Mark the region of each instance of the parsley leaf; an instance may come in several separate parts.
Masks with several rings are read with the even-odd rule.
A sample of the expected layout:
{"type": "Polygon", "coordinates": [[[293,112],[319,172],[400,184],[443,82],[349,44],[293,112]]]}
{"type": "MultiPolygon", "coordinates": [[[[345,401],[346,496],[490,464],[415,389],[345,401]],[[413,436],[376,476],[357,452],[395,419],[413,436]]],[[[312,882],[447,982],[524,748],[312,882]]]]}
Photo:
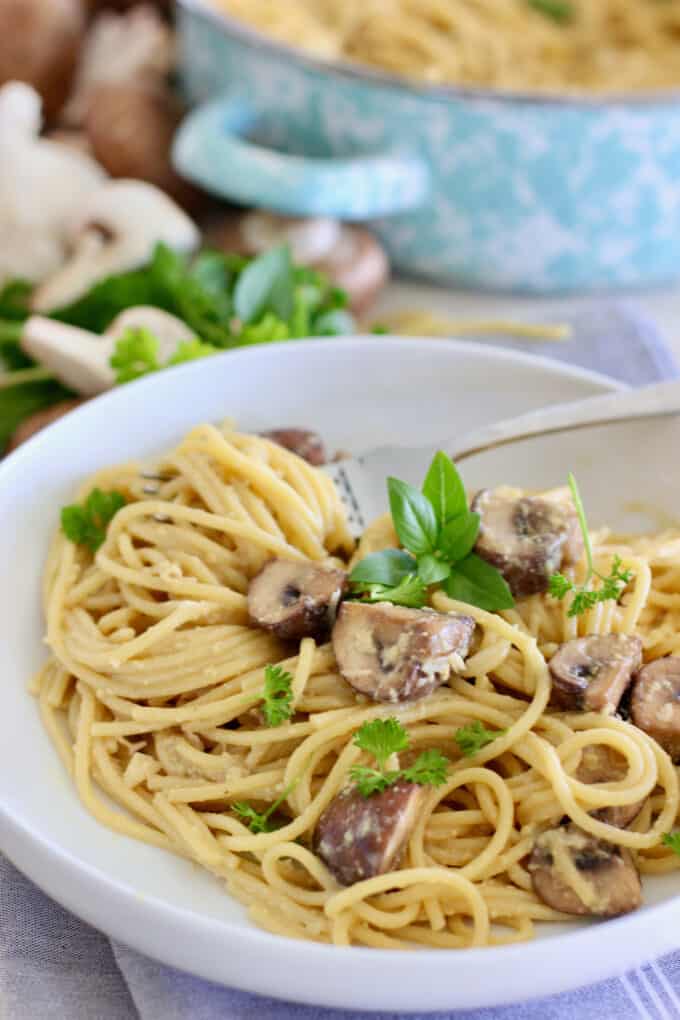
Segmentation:
{"type": "Polygon", "coordinates": [[[436,749],[428,749],[419,755],[412,765],[402,771],[402,776],[405,780],[422,785],[440,786],[446,782],[449,759],[440,751],[436,749]]]}
{"type": "Polygon", "coordinates": [[[446,780],[448,760],[440,751],[434,749],[423,751],[407,769],[386,770],[385,765],[392,755],[408,749],[410,745],[408,733],[396,718],[378,719],[363,723],[354,736],[354,744],[374,756],[378,767],[355,765],[350,770],[350,778],[356,785],[361,795],[365,797],[382,792],[400,780],[425,785],[442,785],[446,780]]]}
{"type": "Polygon", "coordinates": [[[298,780],[296,778],[271,805],[263,812],[259,812],[246,802],[235,802],[231,804],[232,809],[237,816],[250,830],[254,834],[270,832],[277,830],[287,824],[286,820],[278,820],[275,816],[275,812],[285,801],[297,784],[298,780]]]}
{"type": "Polygon", "coordinates": [[[479,515],[468,510],[465,489],[455,466],[449,457],[439,450],[428,469],[422,492],[395,478],[388,478],[388,493],[393,523],[403,549],[387,549],[370,555],[355,565],[350,575],[353,595],[368,602],[387,601],[419,609],[426,604],[426,587],[440,583],[449,596],[490,611],[510,608],[515,604],[510,591],[499,571],[472,553],[481,524],[479,515]]]}
{"type": "Polygon", "coordinates": [[[662,840],[663,845],[667,846],[676,854],[680,857],[680,830],[677,830],[671,833],[667,833],[663,835],[662,840]]]}
{"type": "Polygon", "coordinates": [[[571,618],[579,616],[593,608],[596,604],[612,600],[617,602],[627,584],[633,579],[633,571],[623,570],[621,557],[615,555],[608,575],[604,575],[594,568],[592,545],[583,503],[576,480],[573,474],[569,472],[568,481],[583,538],[587,564],[587,572],[585,580],[582,585],[574,585],[563,573],[554,573],[549,580],[549,595],[560,600],[573,592],[573,599],[566,615],[571,618]],[[600,582],[597,588],[591,587],[591,581],[595,578],[600,582]]]}
{"type": "Polygon", "coordinates": [[[408,574],[395,587],[381,584],[364,584],[353,586],[354,592],[357,596],[359,601],[370,603],[389,602],[393,604],[413,608],[422,608],[426,603],[427,592],[425,584],[421,578],[414,574],[408,574]]]}
{"type": "Polygon", "coordinates": [[[66,537],[74,543],[88,547],[94,554],[105,540],[108,525],[115,515],[126,503],[125,497],[118,491],[105,492],[96,487],[91,491],[83,505],[75,504],[63,507],[61,511],[61,524],[66,537]]]}
{"type": "Polygon", "coordinates": [[[205,343],[195,338],[191,340],[187,340],[180,342],[175,352],[167,362],[166,365],[168,367],[199,359],[216,353],[218,349],[211,344],[205,343]]]}
{"type": "Polygon", "coordinates": [[[494,731],[487,730],[480,720],[475,720],[474,722],[458,729],[454,735],[454,738],[462,754],[467,757],[471,757],[505,732],[504,730],[494,731]]]}
{"type": "Polygon", "coordinates": [[[293,676],[281,667],[281,666],[269,665],[265,666],[265,681],[262,696],[264,700],[263,712],[268,726],[273,727],[279,726],[290,718],[293,712],[292,701],[292,690],[293,676]]]}
{"type": "Polygon", "coordinates": [[[118,340],[113,354],[110,359],[110,364],[116,374],[116,384],[122,384],[135,380],[150,372],[159,370],[161,366],[159,359],[159,341],[147,328],[128,328],[118,340]]]}
{"type": "Polygon", "coordinates": [[[571,0],[527,0],[530,7],[550,18],[554,21],[562,24],[571,22],[574,19],[575,11],[571,0]]]}

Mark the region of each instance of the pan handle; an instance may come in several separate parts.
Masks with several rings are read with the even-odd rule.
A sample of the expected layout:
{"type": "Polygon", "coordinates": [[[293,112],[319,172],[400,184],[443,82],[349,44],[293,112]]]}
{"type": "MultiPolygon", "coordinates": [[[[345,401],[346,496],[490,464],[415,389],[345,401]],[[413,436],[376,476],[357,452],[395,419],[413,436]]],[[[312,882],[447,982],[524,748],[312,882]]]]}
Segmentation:
{"type": "Polygon", "coordinates": [[[173,149],[173,161],[179,173],[212,193],[243,204],[264,207],[289,215],[306,216],[324,215],[349,220],[368,220],[403,212],[418,207],[426,200],[430,185],[429,168],[418,156],[398,151],[338,157],[318,158],[287,154],[252,141],[247,137],[257,125],[257,116],[245,98],[227,96],[198,107],[185,118],[175,138],[173,149]]]}

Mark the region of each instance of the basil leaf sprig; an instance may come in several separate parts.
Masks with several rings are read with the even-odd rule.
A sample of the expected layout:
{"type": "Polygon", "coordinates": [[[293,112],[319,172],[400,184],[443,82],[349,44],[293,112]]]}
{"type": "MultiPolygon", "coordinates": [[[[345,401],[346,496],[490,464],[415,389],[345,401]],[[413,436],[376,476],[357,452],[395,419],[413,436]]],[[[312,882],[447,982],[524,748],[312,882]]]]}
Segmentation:
{"type": "Polygon", "coordinates": [[[609,575],[604,575],[595,569],[590,535],[583,503],[575,476],[569,472],[568,482],[582,535],[586,557],[587,569],[585,581],[580,585],[575,585],[562,573],[554,573],[549,580],[549,593],[553,598],[564,599],[568,594],[573,593],[571,604],[566,615],[571,618],[581,615],[599,603],[611,600],[617,601],[634,576],[632,570],[623,570],[621,557],[614,555],[609,575]],[[599,582],[598,588],[593,588],[591,582],[596,578],[599,582]]]}
{"type": "Polygon", "coordinates": [[[512,595],[500,572],[473,552],[480,525],[479,515],[469,510],[464,485],[451,459],[439,450],[430,465],[421,491],[397,478],[388,478],[388,496],[393,524],[403,549],[388,549],[371,554],[356,564],[349,576],[353,594],[365,602],[387,601],[416,608],[425,606],[428,587],[439,584],[451,598],[491,611],[511,608],[515,604],[512,595]]]}

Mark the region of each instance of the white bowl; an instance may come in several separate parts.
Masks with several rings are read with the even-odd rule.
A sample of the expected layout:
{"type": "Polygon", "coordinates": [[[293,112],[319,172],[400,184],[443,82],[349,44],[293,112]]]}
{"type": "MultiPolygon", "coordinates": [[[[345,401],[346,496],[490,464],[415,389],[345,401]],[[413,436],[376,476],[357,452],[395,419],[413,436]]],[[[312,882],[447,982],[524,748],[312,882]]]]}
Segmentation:
{"type": "MultiPolygon", "coordinates": [[[[551,993],[595,980],[672,946],[679,911],[667,897],[680,887],[677,880],[660,880],[650,896],[667,902],[603,926],[576,924],[567,933],[520,946],[456,952],[343,949],[283,939],[257,930],[210,875],[172,855],[113,834],[85,813],[42,727],[32,698],[25,692],[28,678],[44,657],[38,587],[48,540],[77,481],[99,467],[152,452],[174,443],[193,423],[233,416],[245,430],[294,424],[318,428],[330,446],[358,451],[386,442],[414,444],[445,439],[455,432],[562,400],[578,399],[613,387],[601,377],[485,346],[445,340],[371,338],[323,340],[240,350],[166,372],[99,397],[30,442],[0,465],[0,559],[5,564],[0,592],[0,672],[3,684],[3,737],[0,743],[0,847],[23,872],[63,905],[108,934],[155,958],[209,979],[268,995],[334,1007],[419,1011],[488,1005],[551,993]]],[[[563,480],[574,450],[558,460],[545,455],[518,460],[518,480],[510,455],[502,463],[504,479],[541,484],[541,471],[563,480]]],[[[653,500],[656,475],[650,474],[646,498],[653,500]]],[[[622,467],[606,463],[606,478],[622,467]]]]}

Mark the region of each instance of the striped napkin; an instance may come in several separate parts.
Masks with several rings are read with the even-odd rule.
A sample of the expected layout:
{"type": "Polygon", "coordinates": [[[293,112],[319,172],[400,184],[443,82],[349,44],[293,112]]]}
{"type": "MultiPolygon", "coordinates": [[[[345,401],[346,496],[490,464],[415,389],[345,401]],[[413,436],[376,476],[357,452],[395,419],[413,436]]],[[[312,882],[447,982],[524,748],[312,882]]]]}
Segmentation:
{"type": "MultiPolygon", "coordinates": [[[[256,1020],[391,1020],[399,1014],[346,1012],[284,1003],[213,985],[162,965],[108,939],[55,904],[0,855],[0,1020],[256,1020]]],[[[605,982],[567,994],[520,1004],[468,1011],[428,1014],[430,1020],[649,1020],[680,1020],[680,948],[677,953],[605,982]]],[[[597,304],[572,316],[573,338],[561,344],[546,344],[543,351],[533,343],[526,349],[607,374],[633,386],[678,376],[678,369],[653,324],[630,304],[618,302],[597,304]]]]}

